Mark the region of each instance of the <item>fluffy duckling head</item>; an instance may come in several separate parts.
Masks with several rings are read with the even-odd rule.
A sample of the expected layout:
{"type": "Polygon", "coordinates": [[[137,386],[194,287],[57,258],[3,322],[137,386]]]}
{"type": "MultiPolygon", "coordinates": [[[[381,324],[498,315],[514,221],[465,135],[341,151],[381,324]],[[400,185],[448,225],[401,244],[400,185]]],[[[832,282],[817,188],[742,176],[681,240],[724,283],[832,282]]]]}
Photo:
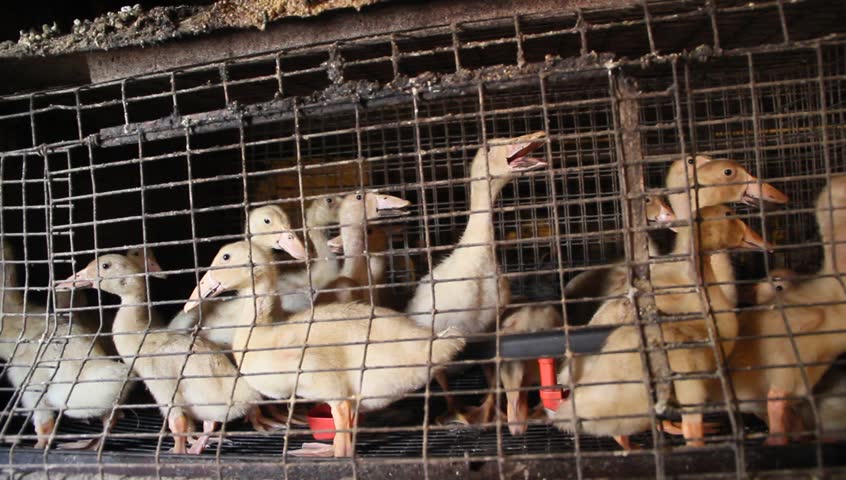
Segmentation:
{"type": "Polygon", "coordinates": [[[699,209],[696,221],[696,230],[700,250],[707,251],[748,247],[759,248],[770,251],[774,248],[770,243],[765,241],[743,221],[736,217],[735,211],[724,205],[717,205],[699,209]]]}
{"type": "Polygon", "coordinates": [[[339,222],[339,210],[343,197],[339,196],[328,196],[313,200],[306,211],[306,222],[308,227],[321,226],[325,226],[335,224],[339,222]]]}
{"type": "Polygon", "coordinates": [[[476,178],[485,178],[489,173],[491,177],[501,177],[491,182],[500,189],[507,183],[509,177],[515,173],[543,168],[547,165],[546,160],[530,157],[531,153],[543,146],[546,133],[541,131],[510,139],[491,139],[488,143],[487,155],[482,148],[477,154],[471,167],[471,177],[476,178]]]}
{"type": "Polygon", "coordinates": [[[689,178],[693,178],[693,171],[714,159],[706,155],[695,155],[697,156],[688,155],[687,158],[680,159],[670,164],[670,167],[667,171],[667,188],[678,187],[683,187],[685,184],[684,179],[685,175],[689,178]]]}
{"type": "Polygon", "coordinates": [[[792,288],[796,282],[796,273],[789,269],[776,269],[771,271],[769,277],[760,282],[749,287],[745,299],[747,303],[759,305],[770,303],[780,294],[792,288]]]}
{"type": "Polygon", "coordinates": [[[252,235],[252,241],[263,248],[283,250],[296,259],[305,259],[307,255],[305,246],[293,230],[289,218],[282,208],[276,205],[268,205],[253,209],[249,214],[248,223],[248,234],[252,235]]]}
{"type": "Polygon", "coordinates": [[[401,215],[406,213],[403,209],[412,203],[407,200],[394,196],[373,192],[357,192],[352,194],[346,195],[341,203],[339,211],[339,221],[342,226],[347,225],[354,225],[358,224],[363,226],[365,222],[380,218],[386,218],[394,216],[401,215]]]}
{"type": "Polygon", "coordinates": [[[57,290],[89,288],[93,288],[120,296],[131,295],[146,291],[145,279],[142,269],[137,263],[126,256],[118,254],[106,254],[94,259],[83,269],[56,285],[57,290]]]}
{"type": "Polygon", "coordinates": [[[191,294],[189,301],[185,304],[184,311],[188,312],[197,306],[200,299],[211,298],[227,291],[243,291],[252,294],[254,286],[259,279],[273,278],[272,257],[268,249],[257,248],[246,241],[240,241],[226,245],[219,250],[208,270],[201,279],[198,285],[191,294]]]}
{"type": "Polygon", "coordinates": [[[659,195],[649,195],[643,198],[646,206],[646,214],[647,220],[651,222],[666,223],[675,221],[676,218],[672,210],[666,202],[659,195]]]}
{"type": "Polygon", "coordinates": [[[697,182],[699,186],[699,206],[707,206],[733,202],[741,202],[753,206],[758,206],[760,201],[782,204],[787,203],[788,197],[782,192],[768,183],[758,183],[758,179],[736,161],[732,160],[712,160],[697,170],[697,182]]]}
{"type": "Polygon", "coordinates": [[[128,249],[126,255],[127,257],[136,262],[143,272],[146,267],[146,272],[156,278],[163,279],[167,278],[156,258],[151,248],[136,248],[138,247],[128,249]]]}

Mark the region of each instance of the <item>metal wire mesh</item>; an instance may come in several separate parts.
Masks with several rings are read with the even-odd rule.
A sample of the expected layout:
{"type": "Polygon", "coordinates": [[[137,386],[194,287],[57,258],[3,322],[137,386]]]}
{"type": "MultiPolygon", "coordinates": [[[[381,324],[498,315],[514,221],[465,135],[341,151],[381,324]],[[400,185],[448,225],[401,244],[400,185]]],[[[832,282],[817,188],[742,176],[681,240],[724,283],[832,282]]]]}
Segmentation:
{"type": "MultiPolygon", "coordinates": [[[[0,99],[2,206],[0,236],[12,249],[4,252],[4,326],[0,346],[5,363],[0,438],[6,441],[10,474],[56,469],[75,461],[80,472],[208,475],[363,476],[401,473],[437,477],[455,470],[480,476],[517,477],[528,471],[577,477],[721,475],[740,478],[753,474],[837,475],[842,464],[842,430],[825,427],[820,398],[837,404],[842,368],[834,365],[820,387],[794,396],[810,398],[813,423],[802,428],[808,438],[785,447],[763,447],[768,422],[747,413],[734,394],[732,358],[719,355],[714,371],[687,376],[719,380],[721,395],[697,405],[678,406],[666,396],[683,373],[669,371],[665,352],[685,347],[652,337],[678,318],[654,308],[667,288],[646,281],[675,240],[665,224],[647,225],[643,198],[679,192],[664,187],[670,162],[699,155],[731,159],[790,198],[784,209],[736,207],[738,216],[778,247],[771,253],[744,251],[731,254],[738,291],[768,284],[776,268],[790,268],[808,280],[821,270],[824,244],[814,215],[818,193],[846,168],[844,6],[809,0],[793,2],[647,2],[627,8],[591,9],[436,26],[252,56],[83,87],[12,95],[0,99]],[[94,355],[131,365],[146,355],[121,353],[113,346],[128,334],[111,330],[121,302],[107,292],[74,289],[69,301],[55,284],[101,255],[148,247],[168,275],[164,280],[142,275],[149,294],[142,308],[169,320],[179,313],[223,244],[243,239],[250,210],[267,205],[280,205],[292,221],[291,230],[307,243],[316,230],[329,239],[339,233],[339,220],[316,229],[305,221],[311,204],[367,190],[410,200],[409,215],[367,227],[384,228],[385,245],[377,247],[368,235],[367,300],[403,312],[420,289],[440,290],[425,276],[452,254],[473,250],[458,241],[471,223],[474,156],[504,138],[546,132],[533,156],[548,161],[548,167],[512,176],[490,211],[493,239],[480,246],[493,253],[495,289],[510,284],[510,301],[497,294],[489,304],[468,294],[458,308],[480,318],[493,315],[493,324],[469,333],[465,352],[447,360],[451,394],[469,407],[495,391],[494,410],[506,410],[505,390],[524,389],[532,406],[538,404],[539,384],[529,382],[510,388],[485,381],[487,367],[497,376],[516,358],[531,366],[536,357],[608,356],[608,346],[585,347],[596,307],[624,297],[635,304],[642,374],[635,382],[649,390],[651,429],[681,411],[698,410],[714,425],[704,447],[684,447],[686,439],[648,430],[631,437],[640,449],[622,457],[613,439],[586,433],[587,417],[561,433],[562,419],[534,417],[524,435],[512,435],[507,420],[495,415],[481,426],[439,425],[448,397],[436,382],[398,391],[396,404],[368,413],[353,427],[354,456],[324,463],[301,460],[290,453],[312,440],[310,430],[290,419],[279,431],[259,432],[235,418],[219,430],[221,439],[196,459],[168,453],[174,443],[166,417],[178,402],[161,402],[142,386],[152,378],[124,379],[135,388],[108,413],[118,422],[106,434],[99,422],[73,418],[71,410],[27,400],[46,397],[59,368],[94,355]],[[580,274],[618,265],[626,266],[624,291],[580,298],[564,295],[566,285],[580,274]],[[515,308],[548,305],[562,314],[563,323],[533,336],[510,335],[505,323],[515,308]],[[95,454],[70,454],[56,448],[65,441],[104,437],[95,454]],[[45,436],[33,431],[39,412],[56,412],[55,428],[45,436]],[[384,259],[384,277],[375,282],[373,260],[384,259]],[[81,338],[88,347],[79,358],[67,354],[81,338]],[[31,447],[47,437],[46,451],[31,447]],[[648,246],[650,236],[662,246],[656,251],[648,246]]],[[[284,274],[306,271],[306,290],[316,290],[313,264],[282,255],[272,261],[284,274]]],[[[255,403],[284,405],[301,416],[303,404],[339,400],[301,393],[300,398],[265,399],[255,403]]],[[[451,280],[484,283],[484,269],[463,265],[451,280]]],[[[709,283],[700,281],[676,286],[708,297],[709,283]]],[[[179,331],[193,342],[210,328],[190,326],[179,331]]],[[[73,388],[97,389],[101,384],[72,376],[73,388]]],[[[711,330],[700,340],[716,352],[720,347],[711,330]]],[[[309,369],[295,363],[278,369],[308,375],[309,369]]],[[[839,326],[825,336],[836,345],[843,333],[839,326]]],[[[385,312],[372,310],[364,317],[374,325],[385,312]]],[[[732,312],[756,311],[744,299],[732,312]]],[[[231,345],[219,347],[236,359],[242,352],[231,345]]],[[[844,300],[842,291],[825,300],[836,306],[844,300]]],[[[683,253],[681,261],[698,262],[699,254],[683,253]]],[[[429,323],[428,346],[439,332],[429,323]]],[[[495,171],[480,179],[490,188],[495,171]]],[[[792,343],[804,333],[788,331],[792,343]]],[[[562,385],[572,393],[583,384],[562,385]]]]}

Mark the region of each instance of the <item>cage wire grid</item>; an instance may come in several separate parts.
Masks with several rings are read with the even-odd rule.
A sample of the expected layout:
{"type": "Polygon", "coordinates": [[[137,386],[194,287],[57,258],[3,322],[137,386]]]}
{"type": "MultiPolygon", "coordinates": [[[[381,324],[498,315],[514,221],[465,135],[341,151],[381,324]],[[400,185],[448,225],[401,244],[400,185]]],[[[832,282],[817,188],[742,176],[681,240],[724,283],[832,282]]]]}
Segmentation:
{"type": "MultiPolygon", "coordinates": [[[[712,474],[739,477],[772,470],[784,475],[837,475],[843,444],[822,442],[819,428],[807,429],[813,440],[765,448],[766,424],[744,413],[728,388],[726,398],[690,406],[718,425],[705,447],[685,447],[683,439],[649,431],[631,438],[641,448],[622,457],[613,439],[585,434],[582,424],[566,435],[547,419],[532,419],[524,436],[513,436],[498,417],[482,427],[458,428],[435,423],[445,408],[444,394],[434,381],[383,410],[368,413],[353,430],[355,457],[318,463],[289,455],[312,437],[308,429],[289,422],[284,431],[256,432],[238,419],[219,427],[224,439],[197,457],[168,454],[172,442],[158,404],[137,381],[129,397],[109,414],[123,414],[96,452],[68,453],[54,448],[62,442],[103,435],[100,423],[75,420],[59,410],[48,450],[33,450],[32,416],[43,409],[24,406],[25,394],[47,395],[36,375],[85,358],[99,347],[107,359],[122,360],[111,344],[124,334],[110,332],[119,303],[112,294],[74,290],[68,307],[61,306],[55,283],[82,268],[95,256],[149,246],[169,278],[142,277],[151,294],[142,306],[169,319],[180,310],[222,244],[244,239],[244,222],[252,207],[275,203],[285,208],[304,242],[311,230],[303,221],[310,203],[369,189],[409,199],[411,214],[391,222],[383,252],[368,251],[368,260],[385,259],[385,278],[376,286],[370,269],[364,291],[381,297],[380,304],[402,311],[426,274],[453,250],[469,222],[473,155],[496,140],[544,130],[543,146],[536,153],[549,167],[514,177],[491,208],[493,241],[484,243],[498,263],[496,278],[510,281],[513,307],[549,305],[560,309],[567,327],[531,337],[535,343],[515,357],[532,362],[545,337],[575,350],[596,305],[614,298],[561,298],[566,283],[580,272],[613,266],[623,258],[644,337],[636,352],[649,363],[638,382],[666,397],[672,381],[665,350],[680,346],[652,344],[656,319],[649,312],[665,291],[648,283],[651,265],[669,260],[648,250],[648,236],[667,236],[666,225],[647,225],[642,202],[647,195],[669,194],[663,183],[670,162],[696,154],[733,159],[791,197],[786,209],[736,208],[738,216],[778,247],[772,254],[733,253],[738,288],[754,286],[776,268],[790,268],[810,278],[818,273],[823,245],[814,218],[816,196],[834,174],[844,172],[844,71],[843,6],[811,0],[796,2],[646,2],[629,8],[587,9],[438,26],[269,53],[83,87],[11,95],[0,99],[2,203],[0,235],[14,246],[19,261],[3,257],[4,272],[18,269],[17,285],[5,285],[4,298],[20,293],[27,312],[4,312],[4,319],[24,318],[35,333],[2,339],[5,377],[24,371],[19,386],[3,385],[2,439],[9,441],[7,472],[50,471],[75,461],[97,473],[142,472],[159,476],[188,472],[212,476],[279,471],[292,478],[318,473],[365,477],[387,469],[436,477],[457,468],[510,479],[519,464],[540,472],[586,478],[618,473],[654,477],[712,474]],[[85,356],[66,357],[63,349],[78,338],[86,340],[85,356]],[[15,363],[17,352],[35,348],[32,362],[15,363]]],[[[508,338],[499,323],[511,313],[497,304],[496,327],[472,337],[464,354],[449,361],[450,391],[467,405],[477,405],[488,392],[506,390],[485,382],[484,366],[503,369],[508,338]]],[[[284,273],[314,266],[281,255],[274,262],[284,273]]],[[[731,386],[728,364],[705,375],[731,386]]],[[[705,295],[707,282],[678,286],[705,295]]],[[[327,239],[339,233],[337,222],[324,228],[327,239]]],[[[521,386],[535,403],[538,385],[521,386]]],[[[278,402],[299,409],[308,399],[278,402]]],[[[680,319],[663,313],[657,321],[667,324],[680,319]]],[[[191,339],[215,330],[196,327],[191,339]]],[[[497,394],[495,407],[504,410],[506,401],[497,394]]],[[[94,388],[76,377],[70,385],[94,388]]],[[[721,348],[711,337],[706,348],[721,348]]]]}

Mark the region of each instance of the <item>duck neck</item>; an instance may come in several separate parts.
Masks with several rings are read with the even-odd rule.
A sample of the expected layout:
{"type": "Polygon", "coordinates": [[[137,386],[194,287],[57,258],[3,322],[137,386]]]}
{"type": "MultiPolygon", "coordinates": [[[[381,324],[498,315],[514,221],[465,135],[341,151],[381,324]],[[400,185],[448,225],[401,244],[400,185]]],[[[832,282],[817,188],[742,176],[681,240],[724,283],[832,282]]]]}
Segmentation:
{"type": "Polygon", "coordinates": [[[121,356],[136,355],[144,338],[144,332],[154,325],[147,302],[146,287],[140,286],[131,292],[120,295],[121,304],[115,317],[112,330],[115,334],[114,341],[116,349],[121,356]]]}
{"type": "Polygon", "coordinates": [[[365,255],[366,248],[365,229],[359,224],[343,226],[341,232],[345,258],[340,275],[354,280],[360,284],[367,285],[367,258],[365,255]]]}
{"type": "Polygon", "coordinates": [[[495,201],[504,185],[501,179],[493,179],[489,182],[485,179],[471,181],[471,193],[470,206],[471,212],[476,212],[470,214],[467,226],[463,235],[459,243],[464,244],[490,244],[493,240],[493,235],[491,225],[493,218],[492,208],[495,201]]]}
{"type": "Polygon", "coordinates": [[[691,228],[688,226],[681,226],[676,228],[676,235],[672,251],[672,255],[689,255],[691,251],[691,228]]]}
{"type": "Polygon", "coordinates": [[[317,259],[334,259],[335,257],[327,243],[328,238],[324,229],[314,227],[326,227],[327,223],[319,218],[315,210],[310,210],[306,212],[306,219],[307,235],[314,247],[317,259]]]}
{"type": "MultiPolygon", "coordinates": [[[[269,270],[255,276],[254,284],[238,290],[238,298],[234,300],[243,305],[238,314],[232,321],[238,326],[266,325],[271,323],[276,319],[281,319],[282,312],[276,290],[275,279],[277,275],[275,269],[271,268],[269,270]]],[[[233,336],[233,348],[237,351],[245,348],[249,339],[257,334],[249,328],[239,328],[233,336]]],[[[236,355],[236,359],[240,362],[241,355],[236,355]]]]}

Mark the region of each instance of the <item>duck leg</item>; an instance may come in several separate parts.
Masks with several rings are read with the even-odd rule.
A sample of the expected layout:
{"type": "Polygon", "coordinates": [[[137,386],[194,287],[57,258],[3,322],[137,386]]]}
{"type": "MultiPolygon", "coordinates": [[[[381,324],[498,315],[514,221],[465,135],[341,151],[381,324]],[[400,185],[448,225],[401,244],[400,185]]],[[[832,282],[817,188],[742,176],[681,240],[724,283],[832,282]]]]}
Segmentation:
{"type": "Polygon", "coordinates": [[[624,450],[629,451],[633,449],[633,447],[630,441],[629,436],[613,436],[614,439],[624,450]]]}
{"type": "Polygon", "coordinates": [[[203,421],[203,434],[199,436],[197,440],[193,443],[191,447],[188,451],[188,453],[198,455],[202,453],[208,443],[211,434],[217,426],[217,422],[213,421],[203,421]]]}
{"type": "Polygon", "coordinates": [[[444,398],[447,404],[447,412],[437,420],[438,423],[443,424],[455,423],[465,425],[469,425],[470,423],[463,413],[460,410],[457,400],[449,392],[448,378],[444,371],[439,371],[432,375],[441,388],[444,394],[444,398]]]}
{"type": "Polygon", "coordinates": [[[682,433],[688,446],[704,446],[704,430],[702,418],[702,413],[698,414],[682,414],[682,433]]]}
{"type": "MultiPolygon", "coordinates": [[[[472,425],[476,425],[488,423],[492,421],[496,403],[497,395],[491,391],[485,398],[483,402],[480,406],[468,407],[464,418],[472,425]]],[[[483,368],[489,390],[495,389],[498,383],[495,373],[496,373],[495,366],[486,364],[483,368]]]]}
{"type": "Polygon", "coordinates": [[[187,438],[186,434],[189,433],[188,420],[184,414],[179,413],[177,414],[171,413],[168,417],[168,425],[170,430],[173,435],[174,442],[173,453],[180,454],[186,453],[186,444],[187,438]]]}
{"type": "Polygon", "coordinates": [[[255,430],[260,432],[284,429],[286,427],[287,417],[279,411],[278,413],[284,417],[284,421],[273,416],[265,416],[262,411],[260,405],[255,405],[249,411],[246,418],[252,425],[255,430]]]}
{"type": "Polygon", "coordinates": [[[123,416],[122,411],[116,411],[113,415],[107,414],[102,416],[101,419],[103,426],[103,431],[102,435],[94,438],[63,443],[58,445],[56,449],[67,450],[98,450],[103,443],[106,437],[116,424],[123,416]]]}
{"type": "Polygon", "coordinates": [[[787,445],[788,441],[786,434],[788,425],[791,421],[790,416],[790,408],[786,399],[788,393],[782,389],[774,388],[770,388],[767,397],[767,409],[770,437],[765,441],[765,445],[773,446],[778,445],[787,445]]]}
{"type": "MultiPolygon", "coordinates": [[[[658,430],[671,435],[683,435],[684,433],[681,424],[667,420],[663,420],[658,426],[658,430]]],[[[703,422],[703,433],[717,433],[719,430],[719,424],[711,422],[703,422]]]]}
{"type": "Polygon", "coordinates": [[[351,424],[353,412],[349,401],[345,400],[340,402],[334,402],[331,405],[331,410],[336,430],[335,436],[333,441],[334,453],[334,457],[350,457],[353,455],[352,436],[350,429],[353,428],[351,424]],[[348,430],[345,432],[341,432],[337,430],[348,430]]]}
{"type": "Polygon", "coordinates": [[[312,442],[303,444],[301,449],[288,452],[295,456],[318,457],[349,457],[353,455],[353,449],[350,430],[351,426],[354,422],[352,409],[349,401],[345,400],[340,402],[331,402],[330,407],[336,431],[332,445],[312,442]],[[345,433],[339,430],[347,430],[345,433]]]}
{"type": "Polygon", "coordinates": [[[42,449],[47,447],[48,442],[49,438],[53,431],[55,426],[55,419],[51,417],[45,420],[39,422],[35,426],[36,433],[38,439],[35,448],[42,449]]]}
{"type": "MultiPolygon", "coordinates": [[[[289,413],[285,413],[277,404],[266,404],[264,406],[269,413],[269,416],[278,422],[287,423],[289,415],[292,424],[297,425],[308,425],[307,419],[302,414],[298,416],[292,411],[289,413]]],[[[293,409],[286,408],[286,410],[291,410],[293,409]]]]}

